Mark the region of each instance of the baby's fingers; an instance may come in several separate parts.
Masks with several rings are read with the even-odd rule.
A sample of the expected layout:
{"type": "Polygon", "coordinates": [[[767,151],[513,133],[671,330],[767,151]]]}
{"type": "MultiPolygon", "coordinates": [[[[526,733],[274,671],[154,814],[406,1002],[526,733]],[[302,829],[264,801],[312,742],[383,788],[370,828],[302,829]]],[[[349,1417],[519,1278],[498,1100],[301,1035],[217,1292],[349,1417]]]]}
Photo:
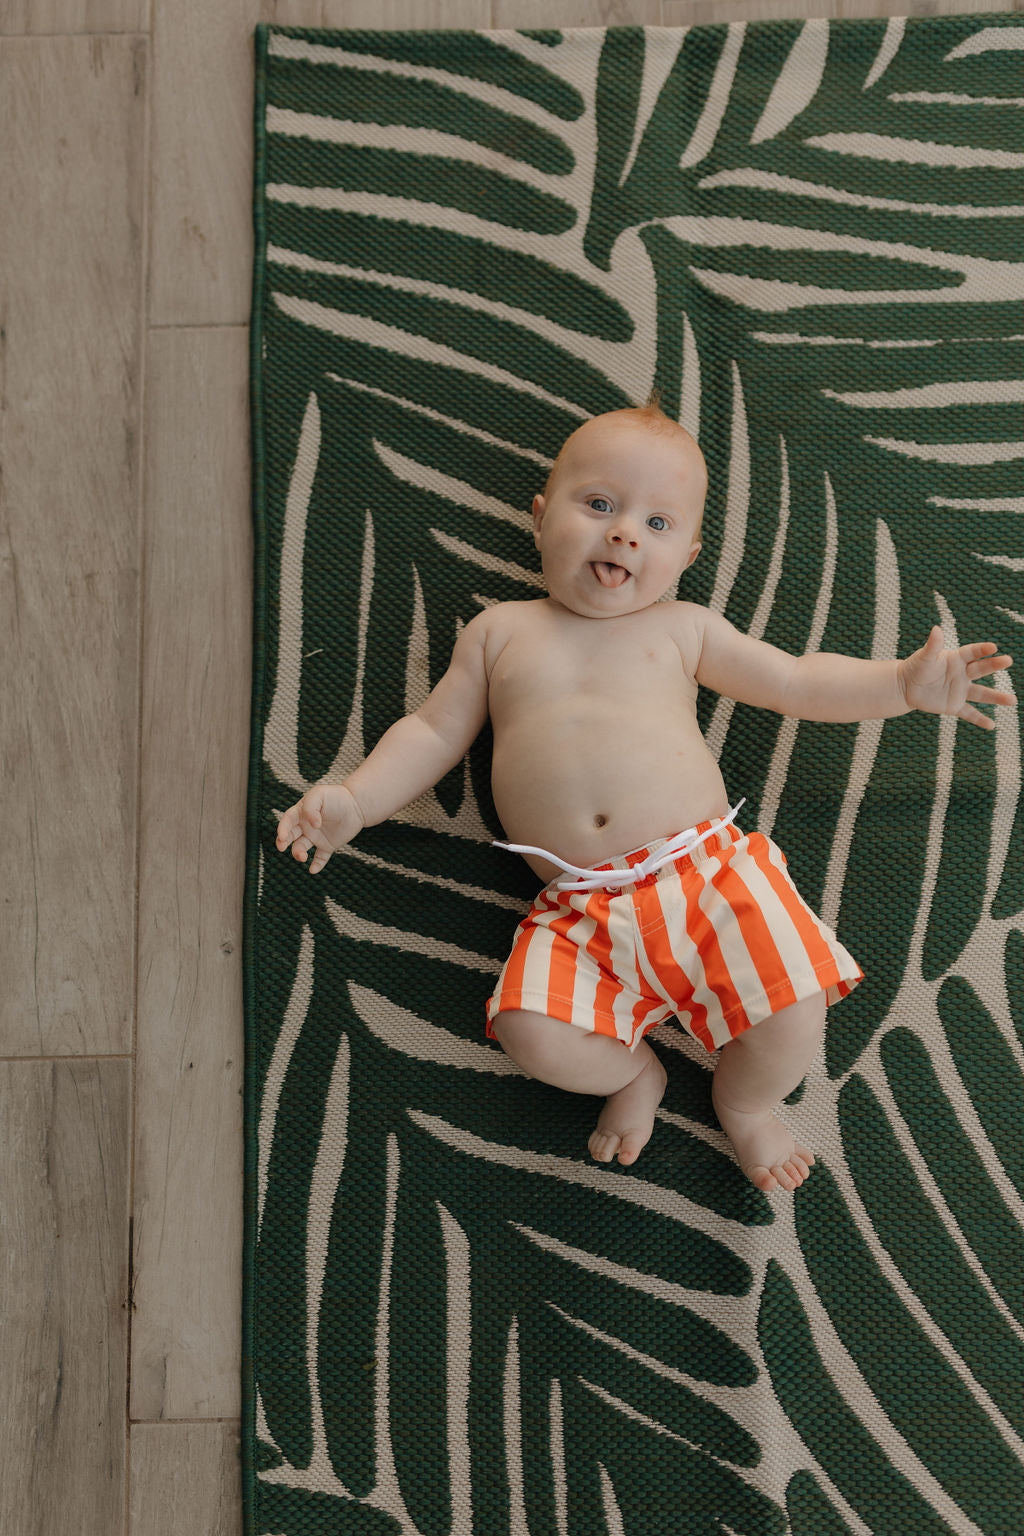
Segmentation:
{"type": "Polygon", "coordinates": [[[276,810],[272,812],[278,819],[275,842],[278,850],[283,851],[289,847],[299,833],[298,807],[297,805],[282,813],[276,810]]]}
{"type": "Polygon", "coordinates": [[[970,705],[966,703],[958,712],[958,717],[965,721],[979,726],[987,730],[995,730],[995,721],[970,705]]]}
{"type": "Polygon", "coordinates": [[[326,864],[330,858],[333,850],[327,847],[320,846],[315,848],[313,859],[309,867],[310,874],[317,874],[326,864]]]}
{"type": "Polygon", "coordinates": [[[1005,655],[979,657],[979,652],[983,652],[989,649],[988,645],[969,647],[974,652],[974,659],[968,662],[966,669],[967,675],[972,679],[1007,669],[1013,665],[1012,657],[1005,655]]]}

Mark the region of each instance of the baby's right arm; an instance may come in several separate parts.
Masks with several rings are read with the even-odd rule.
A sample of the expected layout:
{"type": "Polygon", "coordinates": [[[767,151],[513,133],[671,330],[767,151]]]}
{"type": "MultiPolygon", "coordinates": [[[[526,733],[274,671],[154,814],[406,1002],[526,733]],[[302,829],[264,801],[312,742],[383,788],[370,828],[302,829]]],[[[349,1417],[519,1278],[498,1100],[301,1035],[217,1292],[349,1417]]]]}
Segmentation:
{"type": "Polygon", "coordinates": [[[336,850],[351,840],[362,827],[384,821],[441,779],[467,753],[488,715],[488,687],[484,647],[489,615],[487,609],[466,624],[454,648],[449,668],[420,708],[392,725],[362,764],[340,785],[315,785],[279,818],[276,845],[283,852],[290,846],[294,858],[303,863],[310,848],[316,849],[309,871],[317,874],[336,850]]]}

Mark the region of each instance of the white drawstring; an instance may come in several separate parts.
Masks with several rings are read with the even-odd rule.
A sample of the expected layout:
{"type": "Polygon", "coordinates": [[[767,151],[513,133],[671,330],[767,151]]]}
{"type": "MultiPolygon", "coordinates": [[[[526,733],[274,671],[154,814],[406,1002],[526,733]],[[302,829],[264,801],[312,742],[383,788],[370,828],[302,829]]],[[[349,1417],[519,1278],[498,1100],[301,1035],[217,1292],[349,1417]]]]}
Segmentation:
{"type": "Polygon", "coordinates": [[[686,855],[723,827],[732,822],[745,801],[745,796],[723,817],[701,834],[694,827],[676,835],[661,847],[658,852],[628,868],[599,870],[584,868],[568,863],[544,849],[530,845],[518,845],[496,841],[491,845],[522,854],[533,854],[557,865],[568,874],[576,875],[577,879],[558,882],[556,889],[585,891],[603,888],[613,889],[640,881],[674,859],[686,855]]]}

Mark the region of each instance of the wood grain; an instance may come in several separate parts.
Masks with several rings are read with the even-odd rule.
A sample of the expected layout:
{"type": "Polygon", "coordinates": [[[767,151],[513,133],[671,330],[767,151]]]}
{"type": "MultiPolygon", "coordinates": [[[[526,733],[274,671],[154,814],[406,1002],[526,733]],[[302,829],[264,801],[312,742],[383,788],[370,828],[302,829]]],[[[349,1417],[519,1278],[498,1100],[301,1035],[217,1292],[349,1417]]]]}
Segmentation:
{"type": "Polygon", "coordinates": [[[496,28],[515,29],[659,25],[662,21],[661,0],[493,0],[492,25],[496,28]]]}
{"type": "Polygon", "coordinates": [[[136,1308],[133,1331],[132,1417],[138,1419],[236,1416],[239,1410],[243,1049],[241,971],[241,909],[250,696],[252,571],[247,428],[247,333],[241,329],[153,331],[148,350],[146,432],[146,565],[142,741],[135,1213],[136,1308]]]}
{"type": "Polygon", "coordinates": [[[135,1425],[132,1430],[130,1464],[130,1530],[133,1536],[242,1536],[239,1424],[235,1421],[185,1424],[135,1425]]]}
{"type": "Polygon", "coordinates": [[[0,1438],[4,1450],[0,1485],[0,1530],[8,1536],[117,1536],[123,1531],[128,1313],[128,1159],[130,1139],[130,1061],[94,1060],[0,1063],[0,1226],[3,1232],[3,1304],[0,1308],[0,1438]]]}
{"type": "Polygon", "coordinates": [[[0,35],[40,35],[125,32],[142,31],[148,28],[149,0],[0,0],[0,35]]]}
{"type": "Polygon", "coordinates": [[[5,122],[0,178],[0,215],[0,644],[4,658],[0,687],[3,753],[0,808],[4,829],[3,921],[0,925],[0,1035],[5,1056],[125,1052],[131,1049],[137,700],[139,419],[146,43],[141,38],[8,38],[0,44],[0,90],[5,122]]]}
{"type": "Polygon", "coordinates": [[[396,30],[432,28],[443,29],[487,29],[491,24],[491,0],[323,0],[321,8],[324,27],[396,30]]]}
{"type": "Polygon", "coordinates": [[[151,166],[151,223],[149,319],[151,325],[244,324],[248,321],[251,294],[254,54],[253,33],[260,14],[256,0],[179,0],[154,6],[153,31],[154,61],[151,166]]]}

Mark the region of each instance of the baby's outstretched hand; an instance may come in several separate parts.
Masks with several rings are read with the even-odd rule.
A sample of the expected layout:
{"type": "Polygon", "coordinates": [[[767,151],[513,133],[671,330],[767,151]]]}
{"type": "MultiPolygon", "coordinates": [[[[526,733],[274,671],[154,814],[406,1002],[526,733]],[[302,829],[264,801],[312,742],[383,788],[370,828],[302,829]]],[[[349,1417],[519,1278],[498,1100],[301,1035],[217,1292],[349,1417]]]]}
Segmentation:
{"type": "Polygon", "coordinates": [[[349,842],[364,826],[363,817],[354,798],[344,785],[314,785],[299,801],[279,816],[275,846],[285,852],[290,846],[293,858],[304,863],[309,849],[315,849],[309,868],[311,874],[316,874],[326,865],[332,853],[349,842]]]}
{"type": "Polygon", "coordinates": [[[944,649],[941,627],[934,625],[923,647],[900,662],[900,676],[905,699],[909,707],[929,712],[954,714],[964,720],[990,730],[995,729],[995,722],[974,706],[979,703],[1008,706],[1016,702],[1013,693],[976,684],[976,679],[1010,667],[1013,659],[1007,655],[993,655],[997,648],[992,642],[968,644],[952,650],[944,649]]]}

